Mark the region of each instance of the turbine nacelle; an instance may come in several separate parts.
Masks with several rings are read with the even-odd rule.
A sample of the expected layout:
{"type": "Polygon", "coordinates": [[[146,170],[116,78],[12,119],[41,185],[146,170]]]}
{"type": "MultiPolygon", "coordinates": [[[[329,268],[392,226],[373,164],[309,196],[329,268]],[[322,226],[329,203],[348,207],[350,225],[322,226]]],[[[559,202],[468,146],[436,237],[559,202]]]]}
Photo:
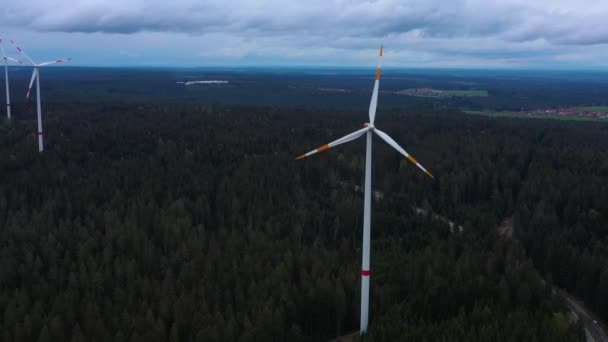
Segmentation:
{"type": "Polygon", "coordinates": [[[387,134],[375,128],[374,121],[376,112],[382,63],[383,50],[383,46],[380,47],[379,59],[369,111],[369,122],[364,124],[362,129],[356,131],[330,143],[297,157],[296,160],[302,159],[317,153],[325,151],[332,147],[337,146],[356,139],[368,132],[372,132],[378,135],[379,137],[405,157],[428,176],[434,178],[431,173],[424,168],[416,159],[401,147],[387,134]]]}
{"type": "Polygon", "coordinates": [[[72,60],[72,58],[59,59],[52,61],[41,63],[35,63],[24,51],[20,46],[16,45],[12,39],[11,43],[15,46],[16,50],[26,58],[34,68],[32,75],[31,82],[30,82],[26,96],[26,101],[28,101],[32,88],[33,84],[39,77],[39,72],[40,68],[46,66],[54,64],[62,63],[67,62],[72,60]]]}

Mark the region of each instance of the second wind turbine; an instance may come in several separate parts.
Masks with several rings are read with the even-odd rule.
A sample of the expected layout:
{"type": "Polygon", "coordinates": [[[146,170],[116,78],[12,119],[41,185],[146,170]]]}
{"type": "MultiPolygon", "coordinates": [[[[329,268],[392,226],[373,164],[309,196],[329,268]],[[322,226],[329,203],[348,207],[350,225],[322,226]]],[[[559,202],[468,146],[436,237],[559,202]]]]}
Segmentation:
{"type": "Polygon", "coordinates": [[[364,204],[363,237],[361,282],[361,301],[360,324],[360,335],[366,334],[368,327],[369,296],[370,266],[371,218],[371,174],[372,152],[372,134],[374,133],[408,159],[427,175],[432,178],[432,174],[428,171],[417,161],[394,141],[390,136],[376,128],[374,125],[378,96],[378,91],[381,72],[383,49],[381,46],[380,50],[378,66],[376,72],[376,76],[369,111],[369,123],[365,124],[363,129],[356,131],[330,143],[320,147],[296,158],[298,160],[326,150],[332,147],[346,143],[366,135],[366,152],[365,171],[364,204]]]}
{"type": "MultiPolygon", "coordinates": [[[[29,85],[26,97],[26,101],[28,100],[31,92],[34,80],[36,81],[37,103],[37,128],[38,126],[37,134],[38,138],[39,152],[42,153],[44,149],[43,142],[42,116],[41,107],[40,77],[40,68],[49,65],[53,64],[66,62],[71,60],[71,58],[63,59],[58,59],[54,61],[47,62],[36,64],[23,50],[19,45],[14,47],[31,63],[34,68],[30,84],[29,85]]],[[[15,45],[14,41],[10,40],[12,44],[15,45]]]]}

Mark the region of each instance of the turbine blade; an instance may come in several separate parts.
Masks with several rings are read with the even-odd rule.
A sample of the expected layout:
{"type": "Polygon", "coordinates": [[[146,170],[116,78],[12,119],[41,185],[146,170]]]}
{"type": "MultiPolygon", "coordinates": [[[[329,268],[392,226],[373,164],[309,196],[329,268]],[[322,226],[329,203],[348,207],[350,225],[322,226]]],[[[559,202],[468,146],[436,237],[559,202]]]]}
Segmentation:
{"type": "Polygon", "coordinates": [[[11,39],[11,44],[16,48],[18,52],[24,56],[34,67],[35,65],[35,64],[31,58],[26,54],[20,46],[16,45],[16,43],[12,40],[11,39]]]}
{"type": "Polygon", "coordinates": [[[23,64],[23,62],[17,59],[9,57],[4,57],[8,60],[16,63],[23,64]]]}
{"type": "Polygon", "coordinates": [[[36,68],[35,67],[32,76],[31,81],[29,85],[26,97],[26,101],[28,100],[32,89],[33,84],[38,74],[38,69],[36,68]]]}
{"type": "Polygon", "coordinates": [[[72,60],[72,58],[68,58],[64,59],[60,59],[53,61],[52,61],[41,63],[37,66],[44,66],[54,64],[60,63],[64,63],[72,60]]]}
{"type": "Polygon", "coordinates": [[[370,124],[374,124],[377,106],[379,88],[379,84],[381,75],[382,60],[383,52],[383,46],[381,46],[379,54],[379,58],[374,85],[373,92],[369,108],[369,119],[370,124]]]}
{"type": "Polygon", "coordinates": [[[322,146],[318,148],[300,156],[295,159],[298,160],[302,159],[319,152],[322,152],[332,147],[334,147],[344,143],[349,142],[358,138],[367,132],[370,128],[366,127],[362,129],[349,134],[343,137],[328,144],[322,146]]]}
{"type": "Polygon", "coordinates": [[[4,42],[3,38],[0,37],[0,51],[2,55],[2,57],[6,57],[6,55],[3,45],[4,45],[3,42],[4,42]]]}
{"type": "Polygon", "coordinates": [[[421,170],[428,176],[434,179],[433,175],[422,166],[416,159],[397,144],[390,136],[383,132],[377,129],[374,129],[374,132],[383,140],[403,155],[411,162],[415,165],[421,170]]]}

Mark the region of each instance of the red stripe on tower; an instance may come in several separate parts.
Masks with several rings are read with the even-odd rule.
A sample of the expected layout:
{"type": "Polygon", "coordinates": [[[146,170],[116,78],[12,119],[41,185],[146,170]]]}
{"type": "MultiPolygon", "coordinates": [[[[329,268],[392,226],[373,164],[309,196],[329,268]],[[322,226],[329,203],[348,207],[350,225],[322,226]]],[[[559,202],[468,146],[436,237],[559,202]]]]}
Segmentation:
{"type": "Polygon", "coordinates": [[[7,102],[6,107],[11,107],[11,105],[12,104],[8,103],[7,102]]]}
{"type": "Polygon", "coordinates": [[[370,270],[362,270],[361,275],[364,276],[370,276],[370,270]]]}
{"type": "Polygon", "coordinates": [[[37,134],[38,136],[42,136],[43,134],[43,132],[38,132],[37,134]]]}

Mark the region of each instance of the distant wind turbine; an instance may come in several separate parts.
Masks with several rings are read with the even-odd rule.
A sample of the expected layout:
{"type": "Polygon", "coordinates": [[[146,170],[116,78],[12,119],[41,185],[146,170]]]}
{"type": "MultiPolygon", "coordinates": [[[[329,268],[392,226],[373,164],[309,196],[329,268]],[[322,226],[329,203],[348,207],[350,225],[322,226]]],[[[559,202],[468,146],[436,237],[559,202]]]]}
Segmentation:
{"type": "Polygon", "coordinates": [[[7,118],[11,120],[11,110],[10,93],[8,73],[8,63],[9,61],[17,63],[22,64],[22,62],[16,59],[7,56],[4,49],[3,44],[3,40],[4,39],[0,38],[0,54],[1,52],[0,60],[4,61],[5,69],[5,82],[6,96],[6,100],[7,118]]]}
{"type": "Polygon", "coordinates": [[[434,177],[424,167],[402,148],[387,134],[375,128],[374,123],[377,105],[379,84],[381,73],[383,47],[380,47],[379,59],[373,91],[369,111],[369,123],[364,124],[364,128],[347,135],[341,138],[298,157],[296,160],[302,159],[335,146],[349,142],[358,138],[365,134],[367,139],[366,148],[365,182],[364,197],[363,243],[362,255],[361,290],[360,335],[366,334],[368,327],[369,291],[370,265],[371,213],[371,174],[372,152],[372,133],[376,133],[379,137],[403,155],[427,175],[432,178],[434,177]]]}
{"type": "Polygon", "coordinates": [[[38,131],[37,131],[39,146],[39,152],[43,152],[44,149],[43,144],[43,136],[42,121],[41,104],[40,81],[40,68],[48,65],[70,61],[73,58],[62,59],[58,59],[54,61],[47,62],[36,64],[23,50],[20,46],[15,45],[15,42],[11,40],[11,42],[19,52],[21,54],[31,63],[34,68],[30,84],[29,85],[26,97],[26,101],[28,100],[34,81],[36,81],[37,101],[37,117],[38,131]]]}

